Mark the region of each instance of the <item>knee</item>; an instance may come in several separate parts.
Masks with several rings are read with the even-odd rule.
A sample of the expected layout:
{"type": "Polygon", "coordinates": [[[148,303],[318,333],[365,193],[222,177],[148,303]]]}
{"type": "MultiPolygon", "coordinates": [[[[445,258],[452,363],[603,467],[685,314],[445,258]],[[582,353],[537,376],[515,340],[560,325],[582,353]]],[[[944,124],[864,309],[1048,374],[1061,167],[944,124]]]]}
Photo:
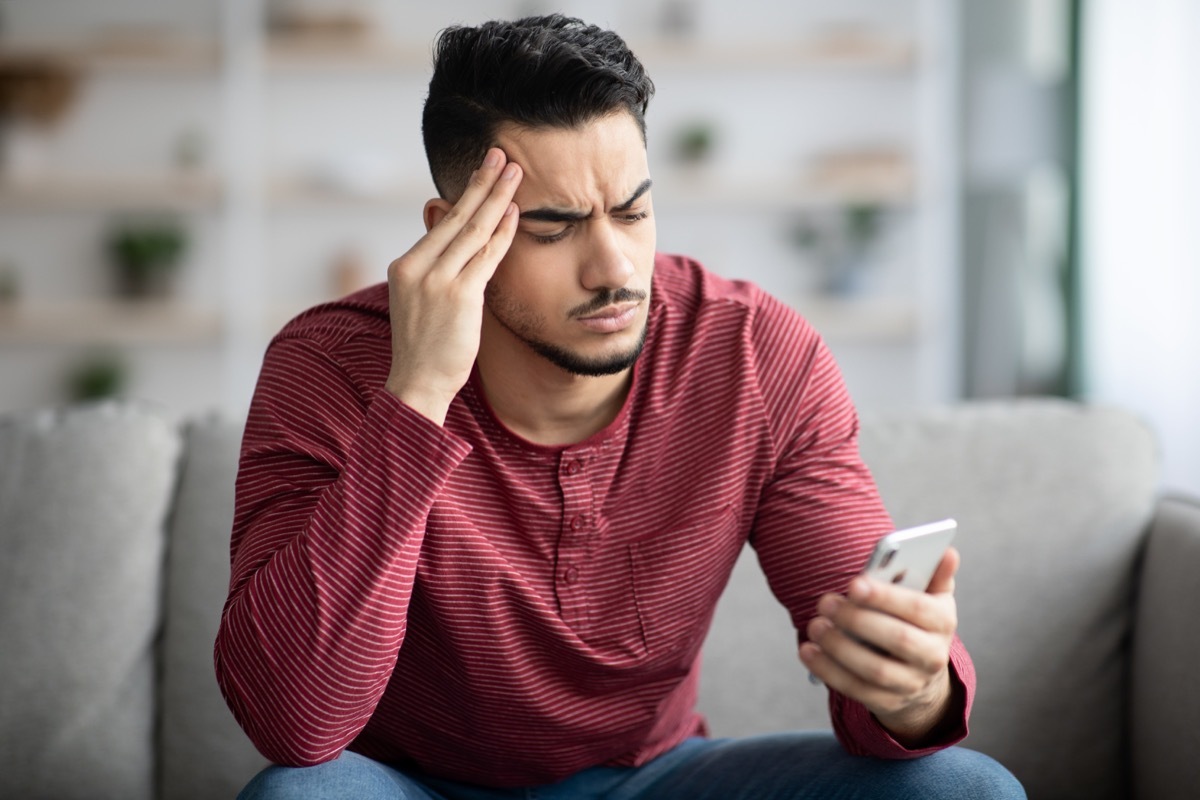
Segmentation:
{"type": "Polygon", "coordinates": [[[382,766],[362,756],[347,751],[334,760],[310,767],[294,767],[272,766],[263,770],[238,794],[238,800],[333,800],[347,797],[366,798],[385,798],[389,800],[405,800],[409,797],[386,773],[382,766]]]}
{"type": "Polygon", "coordinates": [[[943,798],[947,800],[966,798],[973,800],[1026,800],[1026,793],[1017,779],[1002,765],[987,755],[961,747],[953,747],[909,763],[913,766],[909,779],[917,784],[910,787],[910,796],[926,798],[943,798]]]}

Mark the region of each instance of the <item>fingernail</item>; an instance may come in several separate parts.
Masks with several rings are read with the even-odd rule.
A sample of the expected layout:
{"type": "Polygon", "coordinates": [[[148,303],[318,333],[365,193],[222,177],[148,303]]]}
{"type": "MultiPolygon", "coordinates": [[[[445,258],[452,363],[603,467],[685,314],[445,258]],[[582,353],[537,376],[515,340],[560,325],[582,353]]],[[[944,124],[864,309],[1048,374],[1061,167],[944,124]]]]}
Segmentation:
{"type": "Polygon", "coordinates": [[[841,605],[841,598],[834,595],[828,595],[821,599],[818,605],[818,611],[823,615],[828,617],[833,615],[841,605]]]}
{"type": "Polygon", "coordinates": [[[819,639],[832,628],[832,623],[827,619],[823,617],[817,617],[812,620],[809,625],[809,638],[813,640],[819,639]]]}
{"type": "Polygon", "coordinates": [[[510,203],[506,209],[503,216],[507,217],[513,214],[517,209],[516,203],[510,203]]]}
{"type": "Polygon", "coordinates": [[[489,150],[482,165],[489,168],[497,166],[500,162],[501,156],[500,151],[494,148],[489,150]]]}
{"type": "Polygon", "coordinates": [[[506,180],[512,179],[517,174],[518,168],[515,163],[509,163],[506,167],[502,174],[502,178],[506,180]]]}
{"type": "Polygon", "coordinates": [[[862,578],[855,578],[852,582],[849,588],[849,593],[852,598],[856,600],[864,600],[870,596],[871,592],[870,582],[862,578]]]}

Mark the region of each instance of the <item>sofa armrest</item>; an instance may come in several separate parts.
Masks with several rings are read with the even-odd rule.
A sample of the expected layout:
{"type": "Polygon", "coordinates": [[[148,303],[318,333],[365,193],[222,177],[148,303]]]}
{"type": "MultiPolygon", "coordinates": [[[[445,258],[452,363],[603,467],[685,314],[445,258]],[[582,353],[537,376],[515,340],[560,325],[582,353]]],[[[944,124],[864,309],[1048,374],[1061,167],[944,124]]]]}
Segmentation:
{"type": "Polygon", "coordinates": [[[1133,645],[1131,700],[1131,756],[1135,796],[1142,799],[1167,800],[1193,798],[1200,783],[1200,725],[1200,682],[1195,678],[1200,665],[1200,533],[1200,498],[1166,497],[1159,506],[1149,534],[1141,575],[1133,645]]]}

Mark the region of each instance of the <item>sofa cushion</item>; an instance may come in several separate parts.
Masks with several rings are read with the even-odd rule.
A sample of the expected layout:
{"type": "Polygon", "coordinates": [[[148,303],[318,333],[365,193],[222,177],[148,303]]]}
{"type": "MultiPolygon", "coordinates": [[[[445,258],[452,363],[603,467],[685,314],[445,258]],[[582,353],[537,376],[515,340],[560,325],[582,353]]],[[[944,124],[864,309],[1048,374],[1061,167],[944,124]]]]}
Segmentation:
{"type": "Polygon", "coordinates": [[[0,762],[0,797],[149,799],[153,796],[155,701],[155,641],[158,630],[163,527],[173,486],[180,440],[170,423],[137,407],[101,405],[65,411],[8,415],[0,423],[0,594],[0,762]]]}
{"type": "Polygon", "coordinates": [[[956,545],[964,557],[957,583],[961,635],[976,663],[979,687],[967,745],[994,756],[1024,781],[1030,797],[1086,797],[1094,800],[1127,797],[1125,741],[1135,571],[1157,493],[1158,451],[1150,430],[1126,412],[1057,401],[980,403],[907,417],[864,419],[861,447],[898,526],[952,516],[960,522],[956,545]]]}
{"type": "Polygon", "coordinates": [[[242,425],[214,417],[193,422],[185,430],[186,447],[170,529],[165,599],[166,611],[162,648],[161,791],[162,800],[200,800],[234,796],[266,762],[241,731],[224,702],[217,685],[213,665],[213,648],[230,574],[229,549],[236,470],[242,425]]]}

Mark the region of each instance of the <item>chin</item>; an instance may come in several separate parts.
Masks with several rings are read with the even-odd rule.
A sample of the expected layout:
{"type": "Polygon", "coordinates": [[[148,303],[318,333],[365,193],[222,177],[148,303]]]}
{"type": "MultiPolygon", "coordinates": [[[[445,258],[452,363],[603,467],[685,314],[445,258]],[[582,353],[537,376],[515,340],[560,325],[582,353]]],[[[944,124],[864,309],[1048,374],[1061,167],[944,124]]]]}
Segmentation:
{"type": "Polygon", "coordinates": [[[565,371],[575,375],[587,377],[597,377],[621,373],[634,365],[640,356],[644,346],[647,326],[643,327],[634,345],[617,352],[597,354],[587,354],[543,342],[527,342],[539,355],[565,371]]]}

